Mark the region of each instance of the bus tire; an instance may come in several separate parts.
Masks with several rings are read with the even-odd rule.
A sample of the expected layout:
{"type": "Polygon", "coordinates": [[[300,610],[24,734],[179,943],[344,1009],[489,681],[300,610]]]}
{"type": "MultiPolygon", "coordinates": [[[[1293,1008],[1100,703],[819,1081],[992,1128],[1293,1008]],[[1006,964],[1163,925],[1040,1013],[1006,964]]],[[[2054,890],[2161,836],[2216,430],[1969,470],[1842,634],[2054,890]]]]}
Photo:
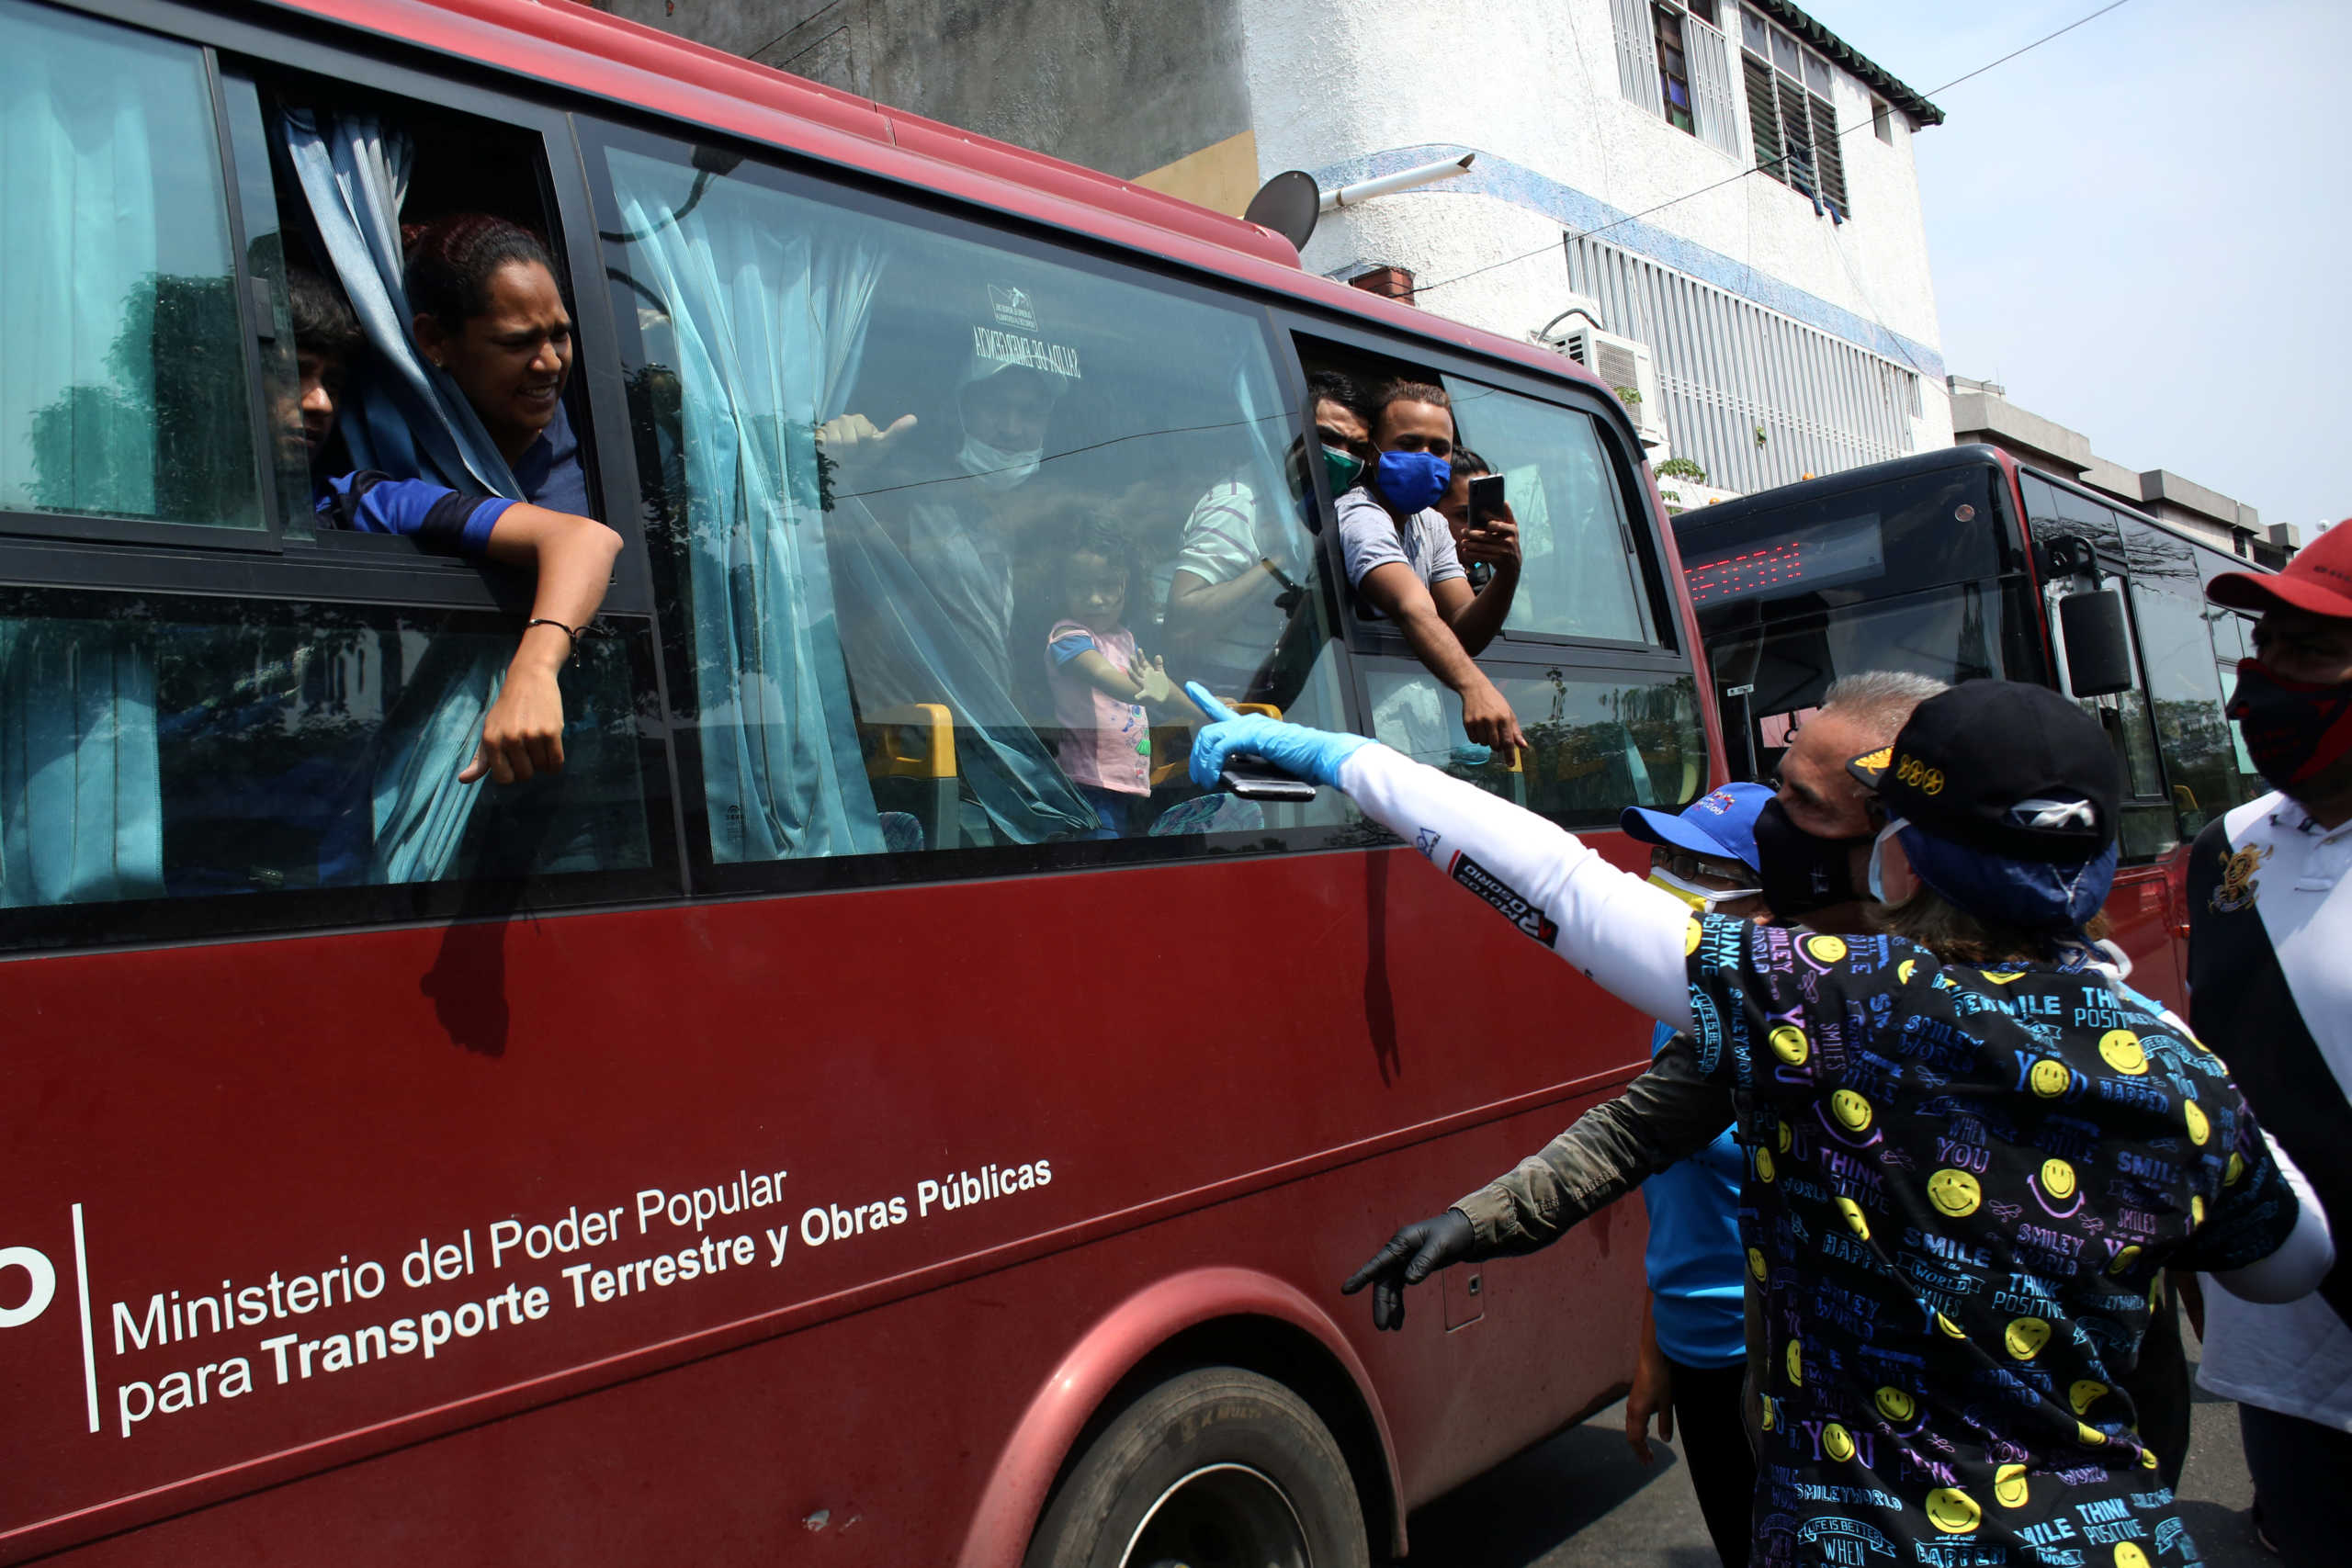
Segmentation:
{"type": "Polygon", "coordinates": [[[1152,1388],[1114,1416],[1080,1456],[1041,1519],[1023,1568],[1368,1568],[1369,1555],[1362,1508],[1345,1455],[1325,1424],[1296,1393],[1259,1374],[1222,1365],[1187,1371],[1152,1388]]]}

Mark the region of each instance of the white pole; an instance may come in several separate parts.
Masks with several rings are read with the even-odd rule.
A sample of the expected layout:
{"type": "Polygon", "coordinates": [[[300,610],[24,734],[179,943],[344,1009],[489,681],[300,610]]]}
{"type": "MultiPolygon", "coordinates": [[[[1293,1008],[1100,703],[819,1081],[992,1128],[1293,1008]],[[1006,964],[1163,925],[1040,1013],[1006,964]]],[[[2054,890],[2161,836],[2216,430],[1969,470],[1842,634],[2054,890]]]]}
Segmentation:
{"type": "Polygon", "coordinates": [[[1360,204],[1368,199],[1458,176],[1469,169],[1477,154],[1469,152],[1457,158],[1442,161],[1337,188],[1322,196],[1318,210],[1325,213],[1360,204]]]}

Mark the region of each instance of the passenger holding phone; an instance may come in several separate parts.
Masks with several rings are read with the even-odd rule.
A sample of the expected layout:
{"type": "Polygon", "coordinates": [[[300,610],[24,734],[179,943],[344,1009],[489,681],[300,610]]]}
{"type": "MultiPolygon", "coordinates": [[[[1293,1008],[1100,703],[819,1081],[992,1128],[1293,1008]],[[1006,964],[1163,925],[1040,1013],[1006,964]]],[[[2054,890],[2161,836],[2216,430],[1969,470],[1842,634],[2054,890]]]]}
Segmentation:
{"type": "Polygon", "coordinates": [[[1456,446],[1451,459],[1453,479],[1435,509],[1446,519],[1458,558],[1465,563],[1471,585],[1483,600],[1490,587],[1499,595],[1493,605],[1498,627],[1507,616],[1517,585],[1521,559],[1517,524],[1504,496],[1504,480],[1481,456],[1465,447],[1456,446]]]}
{"type": "MultiPolygon", "coordinates": [[[[1453,429],[1450,395],[1435,385],[1399,381],[1385,389],[1373,406],[1373,439],[1378,454],[1366,482],[1340,499],[1338,519],[1348,578],[1374,615],[1394,621],[1421,663],[1461,698],[1463,728],[1470,740],[1508,752],[1525,749],[1528,743],[1506,698],[1473,660],[1500,629],[1519,574],[1515,525],[1508,545],[1508,569],[1498,559],[1496,581],[1484,592],[1472,589],[1445,518],[1435,508],[1451,483],[1453,429]]],[[[1488,538],[1480,548],[1503,551],[1503,544],[1488,538]]]]}

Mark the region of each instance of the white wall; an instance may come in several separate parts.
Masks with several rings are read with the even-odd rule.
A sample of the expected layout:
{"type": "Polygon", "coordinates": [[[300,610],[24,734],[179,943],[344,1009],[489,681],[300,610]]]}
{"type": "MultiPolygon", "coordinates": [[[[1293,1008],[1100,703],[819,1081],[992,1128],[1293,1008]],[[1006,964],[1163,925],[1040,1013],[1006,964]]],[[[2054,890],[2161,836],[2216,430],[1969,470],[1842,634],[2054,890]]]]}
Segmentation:
{"type": "Polygon", "coordinates": [[[1868,89],[1840,71],[1834,102],[1840,124],[1861,127],[1841,140],[1852,217],[1836,227],[1798,193],[1759,173],[1732,179],[1751,163],[1735,6],[1724,6],[1740,153],[1728,156],[1622,96],[1609,0],[1484,0],[1476,8],[1413,0],[1247,0],[1240,7],[1261,177],[1300,167],[1329,184],[1473,149],[1481,163],[1465,177],[1326,216],[1305,253],[1310,269],[1336,273],[1380,264],[1407,266],[1428,289],[1417,302],[1433,310],[1520,338],[1553,317],[1568,297],[1559,236],[1730,181],[1602,236],[1679,269],[1846,336],[1874,322],[1926,349],[1918,445],[1949,445],[1951,430],[1908,125],[1894,112],[1893,146],[1871,131],[1868,89]],[[1538,254],[1453,284],[1442,280],[1531,250],[1538,254]]]}

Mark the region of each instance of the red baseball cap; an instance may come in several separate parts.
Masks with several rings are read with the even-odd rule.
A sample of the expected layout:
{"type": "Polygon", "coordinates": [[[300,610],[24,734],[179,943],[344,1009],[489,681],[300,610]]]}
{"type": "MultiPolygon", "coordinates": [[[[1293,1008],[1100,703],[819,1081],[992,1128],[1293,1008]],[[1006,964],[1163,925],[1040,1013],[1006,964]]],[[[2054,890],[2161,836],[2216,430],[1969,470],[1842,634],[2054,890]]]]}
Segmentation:
{"type": "Polygon", "coordinates": [[[2238,571],[2218,575],[2207,586],[2207,597],[2220,605],[2258,613],[2284,605],[2323,617],[2352,618],[2352,520],[2346,520],[2324,532],[2277,574],[2238,571]]]}

